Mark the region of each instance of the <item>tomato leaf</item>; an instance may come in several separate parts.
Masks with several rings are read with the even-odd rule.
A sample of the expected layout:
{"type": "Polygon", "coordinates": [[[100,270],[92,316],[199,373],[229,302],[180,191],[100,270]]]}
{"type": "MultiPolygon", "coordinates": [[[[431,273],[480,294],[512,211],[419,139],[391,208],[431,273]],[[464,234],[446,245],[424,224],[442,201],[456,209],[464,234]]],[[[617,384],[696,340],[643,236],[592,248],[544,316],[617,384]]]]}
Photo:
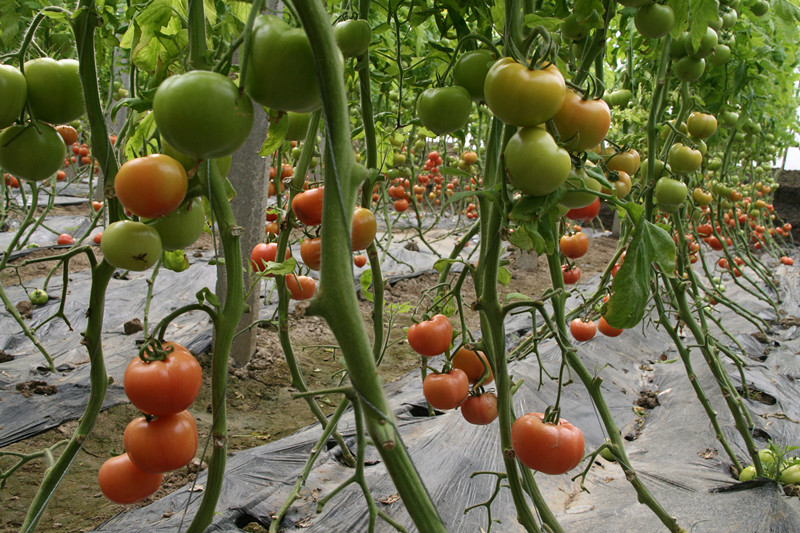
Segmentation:
{"type": "Polygon", "coordinates": [[[472,178],[474,174],[462,170],[455,167],[446,167],[446,166],[439,169],[441,174],[446,175],[453,175],[468,178],[472,178]]]}
{"type": "Polygon", "coordinates": [[[638,224],[641,217],[644,212],[644,207],[641,205],[631,201],[627,201],[623,206],[625,211],[631,218],[634,224],[638,224]]]}
{"type": "Polygon", "coordinates": [[[275,275],[287,275],[291,274],[295,271],[297,263],[293,257],[291,257],[282,262],[267,261],[265,269],[259,272],[259,276],[263,276],[268,274],[275,275]]]}
{"type": "Polygon", "coordinates": [[[267,136],[258,153],[263,157],[268,157],[279,148],[285,139],[286,133],[288,132],[289,122],[288,114],[285,114],[279,121],[275,122],[271,121],[267,130],[267,136]]]}
{"type": "Polygon", "coordinates": [[[717,20],[719,16],[719,11],[717,1],[694,1],[690,3],[691,21],[691,27],[690,34],[692,45],[696,47],[699,45],[701,40],[705,34],[709,23],[717,20]]]}
{"type": "Polygon", "coordinates": [[[561,19],[554,17],[546,17],[535,14],[527,14],[524,18],[525,25],[530,28],[534,28],[538,26],[542,26],[550,32],[557,31],[561,24],[561,19]]]}
{"type": "Polygon", "coordinates": [[[360,279],[360,283],[362,291],[362,294],[367,301],[373,302],[374,298],[373,294],[370,290],[372,283],[372,275],[371,270],[366,270],[361,273],[360,279]]]}
{"type": "Polygon", "coordinates": [[[189,268],[190,264],[183,250],[168,251],[164,250],[162,253],[162,265],[169,270],[176,272],[181,272],[189,268]]]}
{"type": "Polygon", "coordinates": [[[684,31],[688,28],[689,12],[689,0],[669,0],[667,3],[673,10],[675,17],[675,23],[670,33],[674,40],[679,38],[684,31]]]}
{"type": "Polygon", "coordinates": [[[442,258],[436,261],[433,266],[434,269],[439,272],[443,272],[446,266],[453,263],[462,262],[462,261],[458,259],[442,258]]]}
{"type": "Polygon", "coordinates": [[[506,267],[500,266],[498,270],[498,282],[507,287],[510,283],[511,279],[511,275],[509,271],[506,267]]]}
{"type": "Polygon", "coordinates": [[[631,241],[628,246],[625,259],[612,284],[613,294],[604,307],[604,316],[609,324],[614,327],[628,329],[639,323],[644,316],[650,294],[651,266],[654,261],[661,271],[668,275],[674,275],[676,252],[676,247],[670,235],[661,228],[646,220],[637,225],[631,241]]]}
{"type": "Polygon", "coordinates": [[[219,301],[217,297],[208,287],[204,287],[195,294],[200,304],[207,302],[214,307],[219,307],[219,301]]]}

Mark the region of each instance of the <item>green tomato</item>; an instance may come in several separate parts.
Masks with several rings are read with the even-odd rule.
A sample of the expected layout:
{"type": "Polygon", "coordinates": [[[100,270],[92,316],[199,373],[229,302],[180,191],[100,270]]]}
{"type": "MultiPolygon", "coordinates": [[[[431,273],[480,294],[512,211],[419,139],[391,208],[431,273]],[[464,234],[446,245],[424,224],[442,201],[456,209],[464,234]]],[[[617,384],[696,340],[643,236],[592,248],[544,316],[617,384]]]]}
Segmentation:
{"type": "MultiPolygon", "coordinates": [[[[669,169],[668,165],[666,165],[662,160],[656,159],[654,163],[654,177],[659,178],[666,175],[669,169]]],[[[645,172],[648,167],[649,163],[648,159],[642,161],[641,167],[645,172]]]]}
{"type": "Polygon", "coordinates": [[[800,465],[795,464],[787,467],[781,471],[780,478],[780,483],[785,484],[790,484],[795,485],[800,484],[800,465]]]}
{"type": "Polygon", "coordinates": [[[735,9],[731,9],[726,11],[722,14],[722,29],[729,29],[735,25],[738,19],[738,14],[735,9]]]}
{"type": "Polygon", "coordinates": [[[586,188],[596,192],[600,192],[602,187],[599,181],[587,174],[583,168],[573,168],[570,173],[566,182],[566,192],[560,203],[562,205],[571,209],[586,207],[594,201],[597,195],[587,192],[574,190],[577,189],[586,188]]]}
{"type": "Polygon", "coordinates": [[[768,448],[760,449],[758,453],[761,462],[764,467],[767,468],[777,463],[777,458],[775,454],[772,450],[768,448]]]}
{"type": "Polygon", "coordinates": [[[304,140],[310,123],[311,113],[302,113],[288,112],[288,117],[289,123],[285,139],[291,141],[297,141],[304,140]]]}
{"type": "Polygon", "coordinates": [[[664,211],[669,212],[676,212],[684,202],[688,195],[688,191],[687,187],[683,182],[667,177],[662,177],[657,182],[655,188],[655,198],[659,208],[664,211]]]}
{"type": "Polygon", "coordinates": [[[757,0],[752,4],[750,5],[750,9],[754,16],[760,17],[766,14],[769,10],[770,4],[765,0],[757,0]]]}
{"type": "Polygon", "coordinates": [[[487,50],[476,50],[465,53],[459,57],[455,64],[453,74],[453,80],[454,84],[466,88],[470,94],[473,100],[480,101],[484,99],[484,87],[486,77],[491,67],[495,61],[494,54],[487,50]]]}
{"type": "Polygon", "coordinates": [[[371,37],[371,29],[369,23],[363,19],[352,19],[342,21],[336,24],[333,29],[335,40],[344,57],[357,57],[363,55],[369,48],[371,37]]]}
{"type": "Polygon", "coordinates": [[[654,39],[661,38],[669,33],[674,25],[675,21],[675,15],[673,9],[668,5],[653,3],[640,8],[636,13],[634,17],[634,23],[638,32],[644,37],[654,39]]]}
{"type": "MultiPolygon", "coordinates": [[[[162,249],[169,251],[182,250],[194,243],[203,231],[205,220],[205,215],[201,198],[197,197],[185,203],[170,213],[152,222],[148,225],[156,230],[160,236],[162,249]]],[[[149,222],[143,218],[142,222],[149,222]]]]}
{"type": "Polygon", "coordinates": [[[705,33],[697,44],[693,43],[689,32],[684,33],[680,40],[684,41],[683,45],[688,55],[697,58],[704,58],[711,54],[718,42],[718,34],[713,28],[707,27],[705,33]]]}
{"type": "Polygon", "coordinates": [[[511,184],[525,194],[532,196],[543,196],[556,190],[566,181],[572,167],[569,153],[558,146],[553,138],[546,130],[536,127],[519,129],[507,143],[504,153],[504,159],[510,178],[511,184]]]}
{"type": "Polygon", "coordinates": [[[561,37],[566,40],[579,41],[585,37],[589,29],[586,25],[582,24],[580,19],[576,13],[572,13],[563,19],[560,28],[561,37]]]}
{"type": "Polygon", "coordinates": [[[253,110],[251,101],[247,96],[239,94],[237,86],[227,77],[215,72],[197,70],[170,77],[159,86],[153,99],[153,113],[160,132],[166,141],[179,151],[196,159],[206,159],[223,157],[231,154],[242,145],[248,136],[253,124],[253,110]]]}
{"type": "Polygon", "coordinates": [[[458,86],[427,89],[421,94],[417,102],[417,113],[423,125],[438,135],[454,132],[462,128],[467,124],[472,108],[472,102],[470,94],[464,87],[458,86]]]}
{"type": "Polygon", "coordinates": [[[720,116],[720,121],[722,125],[728,128],[732,128],[736,126],[739,118],[739,114],[735,112],[731,111],[724,111],[720,116]]]}
{"type": "Polygon", "coordinates": [[[112,223],[104,230],[101,242],[101,249],[106,261],[116,268],[135,271],[144,271],[154,265],[160,257],[162,252],[161,239],[156,229],[143,223],[129,220],[123,220],[112,223]]]}
{"type": "Polygon", "coordinates": [[[13,125],[0,132],[0,165],[6,171],[20,178],[35,181],[46,179],[51,176],[62,167],[66,154],[66,147],[61,137],[53,127],[46,123],[37,121],[24,125],[13,125]]]}
{"type": "Polygon", "coordinates": [[[702,154],[700,150],[693,149],[680,143],[675,143],[670,148],[668,155],[668,162],[673,172],[677,174],[685,174],[694,172],[699,169],[702,164],[702,154]]]}
{"type": "Polygon", "coordinates": [[[61,124],[69,122],[83,115],[84,111],[83,91],[78,70],[79,65],[78,61],[71,59],[65,59],[58,61],[48,57],[44,57],[31,60],[25,63],[24,73],[27,84],[27,100],[33,115],[40,120],[55,124],[61,124]]]}
{"type": "Polygon", "coordinates": [[[530,69],[509,57],[504,57],[493,64],[486,76],[484,87],[484,95],[487,105],[495,116],[507,124],[523,127],[537,126],[554,117],[561,108],[566,97],[566,85],[563,76],[554,63],[543,69],[530,69]]]}
{"type": "Polygon", "coordinates": [[[0,65],[0,94],[2,97],[0,100],[0,129],[8,126],[15,122],[22,112],[26,103],[27,87],[26,80],[22,73],[16,68],[10,65],[0,65]]]}
{"type": "Polygon", "coordinates": [[[36,305],[42,305],[48,302],[49,298],[48,294],[45,290],[41,289],[36,289],[30,293],[29,297],[31,304],[36,305]]]}
{"type": "Polygon", "coordinates": [[[716,46],[711,54],[707,58],[708,64],[715,66],[720,66],[726,64],[730,60],[731,56],[731,51],[729,46],[720,43],[716,46]]]}
{"type": "Polygon", "coordinates": [[[604,98],[610,107],[618,107],[622,108],[626,107],[629,103],[632,97],[632,91],[625,89],[622,89],[605,94],[604,98]]]}
{"type": "Polygon", "coordinates": [[[742,469],[742,470],[739,474],[739,481],[743,482],[748,481],[754,479],[756,475],[756,471],[755,466],[749,465],[742,469]]]}
{"type": "Polygon", "coordinates": [[[681,81],[688,82],[693,82],[698,80],[704,72],[705,68],[705,59],[689,56],[685,56],[676,61],[674,65],[674,71],[676,75],[681,81]]]}

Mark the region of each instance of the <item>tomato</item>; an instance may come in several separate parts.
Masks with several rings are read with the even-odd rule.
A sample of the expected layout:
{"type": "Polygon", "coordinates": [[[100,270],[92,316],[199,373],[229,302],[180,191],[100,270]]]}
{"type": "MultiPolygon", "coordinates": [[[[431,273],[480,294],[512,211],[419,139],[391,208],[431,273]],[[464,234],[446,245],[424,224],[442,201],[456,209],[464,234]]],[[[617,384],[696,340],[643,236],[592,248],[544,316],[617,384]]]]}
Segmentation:
{"type": "Polygon", "coordinates": [[[252,46],[247,65],[246,90],[252,99],[264,106],[277,110],[300,112],[310,112],[319,108],[321,103],[311,45],[303,29],[290,27],[286,22],[273,15],[262,15],[257,18],[253,27],[252,46]],[[281,80],[274,78],[278,72],[281,80]]]}
{"type": "Polygon", "coordinates": [[[240,94],[236,85],[227,77],[215,72],[197,70],[167,78],[157,89],[153,102],[153,111],[156,123],[163,138],[178,151],[196,159],[219,158],[231,154],[239,148],[247,138],[254,122],[252,103],[248,97],[240,94]]]}
{"type": "Polygon", "coordinates": [[[617,107],[624,108],[629,104],[632,98],[632,91],[625,89],[622,89],[605,94],[603,98],[607,102],[609,106],[613,107],[617,107]]]}
{"type": "Polygon", "coordinates": [[[354,265],[358,268],[361,268],[365,266],[367,262],[367,257],[361,254],[357,255],[353,258],[354,265]]]}
{"type": "Polygon", "coordinates": [[[662,177],[656,182],[655,191],[655,198],[659,208],[664,211],[671,212],[676,212],[687,198],[688,194],[687,186],[683,182],[667,177],[662,177]]]}
{"type": "MultiPolygon", "coordinates": [[[[277,243],[258,243],[253,249],[251,253],[251,259],[250,263],[254,272],[264,272],[268,267],[267,262],[276,262],[277,252],[277,243]]],[[[285,256],[287,260],[291,255],[290,250],[287,248],[285,256]]]]}
{"type": "Polygon", "coordinates": [[[726,64],[730,59],[732,54],[730,47],[719,42],[712,52],[706,59],[709,64],[715,66],[720,66],[726,64]]]}
{"type": "Polygon", "coordinates": [[[47,303],[49,299],[49,295],[45,290],[41,289],[34,289],[29,295],[29,299],[32,305],[43,305],[47,303]]]}
{"type": "Polygon", "coordinates": [[[705,68],[705,59],[686,56],[675,62],[674,69],[675,73],[681,81],[690,82],[696,81],[703,75],[705,68]]]}
{"type": "Polygon", "coordinates": [[[138,356],[131,360],[125,371],[123,382],[126,395],[135,407],[146,414],[161,416],[175,414],[185,410],[195,401],[202,384],[202,370],[199,363],[185,347],[173,342],[166,342],[161,346],[168,351],[166,359],[145,362],[138,356]]]}
{"type": "Polygon", "coordinates": [[[103,238],[101,242],[101,247],[105,260],[114,267],[127,270],[138,271],[146,270],[155,264],[161,255],[162,251],[160,236],[155,229],[143,223],[129,220],[121,220],[111,224],[105,229],[103,238]]]}
{"type": "Polygon", "coordinates": [[[352,218],[351,237],[351,247],[352,251],[364,250],[373,242],[377,232],[377,223],[374,213],[368,209],[361,207],[357,207],[352,218]]]}
{"type": "Polygon", "coordinates": [[[287,112],[289,124],[285,139],[291,141],[299,141],[304,140],[309,127],[311,115],[310,113],[303,113],[287,112]]]}
{"type": "Polygon", "coordinates": [[[183,202],[188,186],[188,178],[184,167],[176,160],[169,156],[162,154],[152,154],[147,156],[129,160],[120,167],[114,182],[114,187],[117,197],[125,208],[140,217],[157,218],[172,212],[183,202]]]}
{"type": "Polygon", "coordinates": [[[0,64],[0,94],[4,95],[0,103],[0,128],[4,128],[15,122],[20,116],[24,108],[26,100],[27,88],[25,76],[16,68],[10,65],[6,65],[0,64]]]}
{"type": "Polygon", "coordinates": [[[591,340],[596,335],[596,326],[594,322],[590,320],[588,321],[584,321],[580,318],[576,318],[569,324],[570,332],[575,339],[581,342],[591,340]]]}
{"type": "Polygon", "coordinates": [[[46,122],[58,124],[70,122],[84,114],[83,90],[79,74],[79,64],[77,60],[71,59],[64,59],[57,61],[48,57],[44,57],[31,60],[25,63],[24,73],[27,84],[27,101],[33,115],[38,119],[46,122]]]}
{"type": "Polygon", "coordinates": [[[106,460],[99,470],[98,477],[99,486],[103,494],[114,503],[126,505],[143,500],[158,490],[162,480],[163,474],[146,472],[138,467],[132,462],[127,453],[106,460]]]}
{"type": "Polygon", "coordinates": [[[654,39],[661,38],[669,33],[674,25],[675,21],[675,15],[673,10],[669,5],[665,5],[653,3],[640,8],[636,13],[634,17],[634,23],[638,32],[644,37],[654,39]]]}
{"type": "Polygon", "coordinates": [[[567,191],[563,197],[560,203],[564,206],[571,209],[581,208],[591,204],[598,197],[590,192],[586,192],[575,190],[583,188],[596,192],[600,192],[602,188],[600,182],[586,173],[583,167],[571,168],[566,184],[567,191]]]}
{"type": "Polygon", "coordinates": [[[780,474],[780,483],[785,484],[797,485],[800,484],[800,465],[794,464],[783,469],[780,474]]]}
{"type": "Polygon", "coordinates": [[[567,218],[577,221],[590,222],[598,215],[601,203],[599,198],[595,197],[595,200],[587,206],[581,208],[571,209],[566,213],[567,218]]]}
{"type": "Polygon", "coordinates": [[[183,204],[165,216],[158,219],[148,225],[157,231],[161,239],[162,249],[169,251],[182,250],[192,245],[203,232],[205,225],[205,215],[202,201],[199,197],[195,198],[183,204]]]}
{"type": "Polygon", "coordinates": [[[469,384],[467,376],[463,370],[457,369],[453,369],[448,373],[432,373],[427,375],[423,382],[423,394],[430,405],[437,409],[446,410],[452,409],[458,407],[467,397],[469,393],[469,384]]]}
{"type": "Polygon", "coordinates": [[[581,271],[579,267],[575,266],[569,269],[567,265],[562,265],[562,270],[563,280],[565,284],[570,285],[577,283],[580,279],[581,271]]]}
{"type": "Polygon", "coordinates": [[[469,92],[473,100],[480,101],[484,99],[484,86],[486,77],[495,60],[494,54],[488,50],[475,50],[464,53],[457,59],[453,69],[453,84],[464,87],[469,92]]]}
{"type": "Polygon", "coordinates": [[[521,128],[509,140],[503,153],[511,184],[525,194],[532,196],[543,196],[556,190],[566,181],[572,167],[569,153],[558,146],[552,136],[542,128],[521,128]]]}
{"type": "Polygon", "coordinates": [[[581,231],[580,231],[570,235],[565,235],[561,237],[559,243],[562,253],[567,257],[571,259],[575,259],[583,256],[588,251],[589,243],[587,235],[581,231]]]}
{"type": "Polygon", "coordinates": [[[198,438],[198,429],[194,418],[188,411],[184,410],[175,414],[159,416],[148,421],[146,417],[139,417],[130,422],[124,431],[123,440],[124,447],[131,461],[138,467],[147,472],[162,473],[180,468],[191,462],[197,450],[198,438]]]}
{"type": "Polygon", "coordinates": [[[394,209],[398,212],[403,212],[407,210],[409,206],[409,202],[407,199],[403,198],[395,201],[393,204],[394,209]]]}
{"type": "Polygon", "coordinates": [[[544,69],[530,69],[509,57],[504,57],[493,64],[486,76],[484,87],[485,100],[489,108],[497,118],[508,124],[524,127],[533,127],[553,118],[562,106],[566,96],[565,80],[555,64],[550,64],[544,69]]]}
{"type": "Polygon", "coordinates": [[[470,383],[473,384],[480,381],[486,370],[488,374],[482,385],[487,385],[494,380],[493,373],[486,356],[483,352],[470,350],[463,346],[456,351],[452,361],[452,367],[463,370],[467,375],[470,383]]]}
{"type": "Polygon", "coordinates": [[[351,19],[341,21],[334,26],[333,31],[335,40],[344,57],[357,57],[362,55],[367,52],[371,39],[371,29],[369,23],[363,19],[351,19]]]}
{"type": "Polygon", "coordinates": [[[597,329],[604,335],[610,337],[615,337],[620,335],[625,329],[619,328],[615,328],[609,324],[604,317],[600,317],[597,324],[597,329]]]}
{"type": "Polygon", "coordinates": [[[101,244],[101,243],[103,232],[97,232],[92,238],[93,242],[96,244],[101,244]]]}
{"type": "Polygon", "coordinates": [[[634,176],[641,166],[641,159],[637,150],[631,149],[623,152],[612,152],[610,156],[606,161],[606,167],[611,171],[620,171],[625,172],[630,176],[634,176]]]}
{"type": "Polygon", "coordinates": [[[680,38],[688,55],[695,58],[704,58],[711,54],[718,43],[718,34],[713,28],[707,27],[705,32],[698,43],[695,45],[692,41],[690,34],[687,32],[680,38]]]}
{"type": "Polygon", "coordinates": [[[766,0],[757,0],[752,3],[749,7],[754,16],[760,17],[764,15],[769,11],[770,3],[766,0]]]}
{"type": "Polygon", "coordinates": [[[307,267],[312,270],[320,270],[321,262],[321,238],[317,237],[318,238],[307,238],[302,241],[300,249],[301,258],[307,267]]]}
{"type": "Polygon", "coordinates": [[[316,282],[313,278],[306,276],[299,276],[292,274],[285,276],[285,282],[288,289],[291,294],[293,299],[298,300],[306,300],[312,298],[316,290],[316,282]]]}
{"type": "Polygon", "coordinates": [[[60,125],[55,128],[64,141],[65,145],[69,146],[77,142],[78,137],[78,133],[72,126],[66,125],[60,125]]]}
{"type": "Polygon", "coordinates": [[[424,126],[438,135],[454,132],[462,128],[467,124],[472,108],[472,99],[468,90],[460,86],[428,88],[420,95],[417,104],[417,115],[424,126]]]}
{"type": "Polygon", "coordinates": [[[717,119],[713,115],[695,112],[692,112],[687,120],[687,127],[689,132],[693,137],[698,138],[705,139],[713,135],[717,128],[717,119]]]}
{"type": "Polygon", "coordinates": [[[699,169],[702,164],[702,155],[700,151],[691,148],[680,143],[675,143],[670,147],[668,157],[668,163],[675,174],[685,174],[694,172],[699,169]]]}
{"type": "Polygon", "coordinates": [[[429,319],[414,324],[408,328],[408,342],[411,348],[421,355],[428,356],[434,356],[442,353],[449,349],[452,339],[452,326],[448,317],[438,313],[429,319]]]}
{"type": "Polygon", "coordinates": [[[787,256],[782,256],[780,259],[781,263],[788,266],[792,266],[794,262],[793,259],[787,256]]]}
{"type": "Polygon", "coordinates": [[[742,482],[749,481],[756,478],[756,471],[755,466],[751,465],[743,468],[739,475],[738,479],[742,482]]]}
{"type": "Polygon", "coordinates": [[[295,195],[292,201],[292,210],[299,221],[308,226],[315,226],[320,224],[322,220],[322,211],[323,205],[324,187],[321,186],[295,195]]]}
{"type": "MultiPolygon", "coordinates": [[[[612,184],[618,198],[626,198],[632,189],[632,181],[630,175],[623,171],[614,171],[607,177],[612,184]]],[[[611,190],[603,188],[603,193],[611,194],[611,190]]]]}
{"type": "Polygon", "coordinates": [[[66,152],[66,148],[61,137],[51,125],[38,121],[24,125],[13,125],[0,132],[0,165],[6,171],[20,178],[35,181],[46,179],[58,171],[62,166],[66,152]]]}
{"type": "Polygon", "coordinates": [[[584,450],[584,437],[582,431],[563,418],[559,419],[558,424],[544,423],[544,415],[540,413],[529,413],[520,417],[513,423],[511,431],[512,447],[518,459],[527,467],[540,472],[551,475],[563,474],[577,466],[582,461],[584,450]]]}
{"type": "Polygon", "coordinates": [[[497,396],[491,392],[486,392],[478,396],[468,396],[460,406],[462,415],[467,422],[476,425],[487,425],[496,419],[498,414],[497,407],[497,396]]]}
{"type": "Polygon", "coordinates": [[[60,245],[70,245],[74,244],[75,240],[74,239],[70,234],[66,233],[63,233],[58,236],[57,240],[57,244],[60,245]]]}
{"type": "Polygon", "coordinates": [[[698,187],[693,190],[692,196],[694,203],[699,206],[702,207],[706,206],[710,204],[713,198],[710,192],[706,191],[699,187],[698,187]]]}
{"type": "Polygon", "coordinates": [[[567,92],[563,105],[553,118],[553,121],[561,141],[566,143],[565,148],[571,151],[585,151],[599,144],[604,139],[609,130],[611,117],[608,104],[602,100],[585,100],[570,88],[567,92]]]}

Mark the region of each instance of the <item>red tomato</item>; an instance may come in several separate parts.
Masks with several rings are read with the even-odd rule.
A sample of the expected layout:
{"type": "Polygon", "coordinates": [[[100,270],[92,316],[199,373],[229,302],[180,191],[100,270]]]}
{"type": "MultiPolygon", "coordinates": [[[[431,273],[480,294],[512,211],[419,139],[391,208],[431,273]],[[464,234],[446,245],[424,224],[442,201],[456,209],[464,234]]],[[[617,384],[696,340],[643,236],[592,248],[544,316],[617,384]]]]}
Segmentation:
{"type": "Polygon", "coordinates": [[[452,361],[452,367],[462,369],[467,375],[471,384],[477,383],[481,378],[486,370],[488,375],[481,385],[487,385],[494,380],[493,373],[486,356],[483,352],[470,350],[463,346],[456,351],[452,361]]]}
{"type": "Polygon", "coordinates": [[[526,466],[532,469],[546,474],[555,475],[562,474],[576,467],[583,458],[584,448],[584,437],[582,431],[562,418],[555,424],[543,422],[545,416],[541,413],[529,413],[520,417],[513,423],[511,432],[512,446],[517,458],[526,466]]]}
{"type": "Polygon", "coordinates": [[[160,416],[148,421],[145,417],[139,417],[130,422],[124,431],[123,440],[124,447],[131,461],[138,467],[147,472],[162,473],[183,467],[193,459],[197,450],[198,438],[198,429],[194,418],[187,410],[175,414],[160,416]]]}
{"type": "Polygon", "coordinates": [[[93,237],[93,242],[96,244],[100,244],[102,238],[103,232],[97,232],[93,237]]]}
{"type": "Polygon", "coordinates": [[[320,224],[322,220],[322,215],[324,188],[322,186],[297,194],[292,201],[292,210],[299,221],[308,226],[315,226],[320,224]]]}
{"type": "Polygon", "coordinates": [[[467,422],[477,425],[485,425],[489,424],[496,419],[498,414],[497,407],[497,398],[495,394],[491,392],[486,392],[478,396],[468,396],[461,405],[461,411],[462,415],[467,422]]]}
{"type": "Polygon", "coordinates": [[[367,257],[363,255],[359,254],[361,255],[356,255],[353,260],[356,267],[361,268],[365,266],[367,262],[367,257]]]}
{"type": "Polygon", "coordinates": [[[445,352],[450,346],[452,338],[452,326],[448,317],[441,314],[436,314],[429,320],[424,321],[411,325],[408,330],[408,342],[412,349],[421,355],[428,356],[434,356],[445,352]]]}
{"type": "Polygon", "coordinates": [[[121,166],[114,180],[114,187],[117,197],[123,205],[133,213],[141,217],[152,218],[158,218],[171,212],[181,205],[188,187],[188,178],[185,170],[181,163],[169,156],[162,154],[152,154],[147,156],[130,160],[121,166]]]}
{"type": "Polygon", "coordinates": [[[292,166],[292,165],[287,164],[283,164],[282,166],[281,173],[281,178],[291,177],[293,174],[294,170],[292,166]]]}
{"type": "Polygon", "coordinates": [[[285,281],[288,289],[291,294],[293,299],[298,300],[306,300],[312,298],[316,290],[316,281],[312,278],[308,276],[297,276],[292,274],[285,277],[285,281]]]}
{"type": "Polygon", "coordinates": [[[405,198],[401,198],[401,199],[396,200],[393,205],[396,211],[399,212],[403,212],[408,209],[409,205],[409,201],[405,198]]]}
{"type": "Polygon", "coordinates": [[[782,256],[780,259],[781,263],[785,265],[791,266],[794,262],[793,259],[787,256],[782,256]]]}
{"type": "Polygon", "coordinates": [[[66,173],[62,170],[58,170],[56,174],[56,177],[57,181],[64,181],[66,178],[66,173]]]}
{"type": "Polygon", "coordinates": [[[575,266],[569,270],[567,265],[562,265],[562,271],[564,282],[565,284],[569,285],[577,283],[580,278],[581,272],[579,267],[575,266]]]}
{"type": "Polygon", "coordinates": [[[569,210],[566,215],[571,220],[586,222],[587,223],[594,219],[599,213],[601,203],[599,198],[595,198],[595,200],[586,207],[578,208],[569,210]]]}
{"type": "Polygon", "coordinates": [[[561,250],[565,256],[571,259],[575,259],[583,256],[588,251],[589,243],[587,235],[581,231],[580,231],[571,235],[565,235],[560,238],[560,246],[561,250]]]}
{"type": "Polygon", "coordinates": [[[321,238],[317,237],[312,239],[307,238],[302,241],[300,249],[301,258],[307,267],[312,270],[319,270],[321,266],[321,238]]]}
{"type": "MultiPolygon", "coordinates": [[[[277,243],[258,243],[253,249],[251,253],[251,266],[254,272],[264,272],[267,268],[267,262],[275,262],[277,255],[277,243]]],[[[286,254],[286,260],[291,256],[290,250],[287,247],[286,254]]]]}
{"type": "Polygon", "coordinates": [[[608,323],[604,317],[601,317],[598,322],[597,329],[604,335],[610,337],[615,337],[620,335],[625,329],[615,328],[608,324],[608,323]]]}
{"type": "Polygon", "coordinates": [[[717,250],[722,250],[723,246],[719,239],[716,236],[712,236],[707,239],[707,242],[712,249],[717,250]]]}
{"type": "Polygon", "coordinates": [[[126,453],[105,461],[99,470],[98,479],[100,489],[107,498],[115,503],[122,504],[131,504],[142,500],[154,493],[160,486],[162,479],[162,474],[145,472],[134,464],[126,453]]]}
{"type": "Polygon", "coordinates": [[[92,201],[91,204],[94,211],[97,212],[104,206],[103,202],[99,201],[92,201]]]}
{"type": "Polygon", "coordinates": [[[581,318],[575,318],[570,324],[570,332],[576,340],[581,342],[591,340],[596,335],[596,325],[592,320],[584,322],[581,318]]]}
{"type": "Polygon", "coordinates": [[[423,394],[430,405],[437,409],[446,410],[452,409],[458,407],[465,399],[469,393],[469,383],[467,375],[463,370],[457,369],[452,369],[449,373],[429,374],[425,377],[423,384],[423,394]]]}
{"type": "Polygon", "coordinates": [[[195,400],[202,384],[202,370],[196,359],[185,347],[173,342],[167,342],[162,345],[167,350],[171,349],[164,360],[144,362],[140,357],[136,357],[129,363],[124,376],[124,385],[125,393],[136,408],[147,414],[162,416],[178,413],[188,408],[195,400]]]}
{"type": "Polygon", "coordinates": [[[63,233],[58,236],[57,240],[57,244],[60,245],[69,245],[74,244],[75,240],[74,239],[71,235],[66,233],[63,233]]]}

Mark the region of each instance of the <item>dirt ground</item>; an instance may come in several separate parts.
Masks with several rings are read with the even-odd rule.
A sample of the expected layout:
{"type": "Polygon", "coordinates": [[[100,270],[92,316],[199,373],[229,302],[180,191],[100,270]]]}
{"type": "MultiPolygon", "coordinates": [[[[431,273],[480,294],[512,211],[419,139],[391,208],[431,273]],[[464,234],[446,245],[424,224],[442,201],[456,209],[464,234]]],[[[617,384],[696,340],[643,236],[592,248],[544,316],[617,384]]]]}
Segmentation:
{"type": "MultiPolygon", "coordinates": [[[[232,370],[229,381],[228,406],[229,448],[234,451],[256,446],[286,436],[314,421],[306,402],[292,398],[289,372],[274,329],[262,328],[258,330],[258,351],[245,368],[232,370]]],[[[97,471],[106,458],[122,452],[122,434],[129,421],[140,414],[128,403],[101,412],[94,430],[43,515],[38,532],[75,532],[88,531],[127,507],[111,503],[103,497],[97,485],[97,471]]],[[[310,390],[339,385],[341,366],[334,348],[335,340],[323,320],[297,312],[291,317],[290,334],[310,390]]],[[[26,464],[6,480],[5,487],[0,490],[0,533],[17,531],[23,520],[28,506],[37,489],[46,465],[41,458],[26,464]]],[[[411,324],[411,316],[399,314],[390,333],[393,343],[379,368],[386,382],[399,378],[419,366],[419,358],[405,345],[403,328],[411,324]]],[[[513,277],[509,287],[501,287],[501,293],[520,292],[535,296],[550,286],[545,261],[540,261],[535,269],[523,268],[518,264],[518,252],[512,252],[508,267],[513,277]]],[[[438,274],[426,274],[387,286],[386,303],[417,303],[422,292],[435,284],[438,274]]],[[[592,238],[589,254],[577,261],[585,279],[603,270],[616,249],[616,240],[609,237],[592,238]]],[[[70,436],[77,423],[71,421],[58,428],[4,448],[0,451],[27,454],[34,453],[70,436]]],[[[207,441],[210,424],[210,385],[206,384],[190,411],[197,417],[200,434],[199,458],[207,441]]],[[[6,286],[47,275],[53,263],[41,263],[0,272],[0,282],[6,286]]],[[[193,465],[165,475],[161,490],[139,505],[144,505],[193,480],[198,467],[193,465]]],[[[475,295],[471,283],[467,282],[462,292],[465,303],[473,302],[475,295]]],[[[332,412],[336,404],[324,396],[316,398],[327,414],[332,412]]],[[[70,270],[88,269],[88,261],[82,256],[71,262],[70,270]]],[[[369,331],[371,303],[361,301],[362,315],[369,331]]],[[[209,353],[196,354],[208,377],[211,358],[209,353]]],[[[470,328],[478,328],[478,315],[467,308],[467,323],[470,328]]],[[[24,259],[59,253],[53,249],[35,252],[24,259]]],[[[9,457],[0,457],[0,469],[8,469],[12,463],[9,457]]],[[[69,208],[70,214],[87,209],[88,205],[69,208]]],[[[211,242],[202,239],[197,246],[206,249],[211,242]]],[[[22,259],[11,266],[21,265],[22,259]]]]}

